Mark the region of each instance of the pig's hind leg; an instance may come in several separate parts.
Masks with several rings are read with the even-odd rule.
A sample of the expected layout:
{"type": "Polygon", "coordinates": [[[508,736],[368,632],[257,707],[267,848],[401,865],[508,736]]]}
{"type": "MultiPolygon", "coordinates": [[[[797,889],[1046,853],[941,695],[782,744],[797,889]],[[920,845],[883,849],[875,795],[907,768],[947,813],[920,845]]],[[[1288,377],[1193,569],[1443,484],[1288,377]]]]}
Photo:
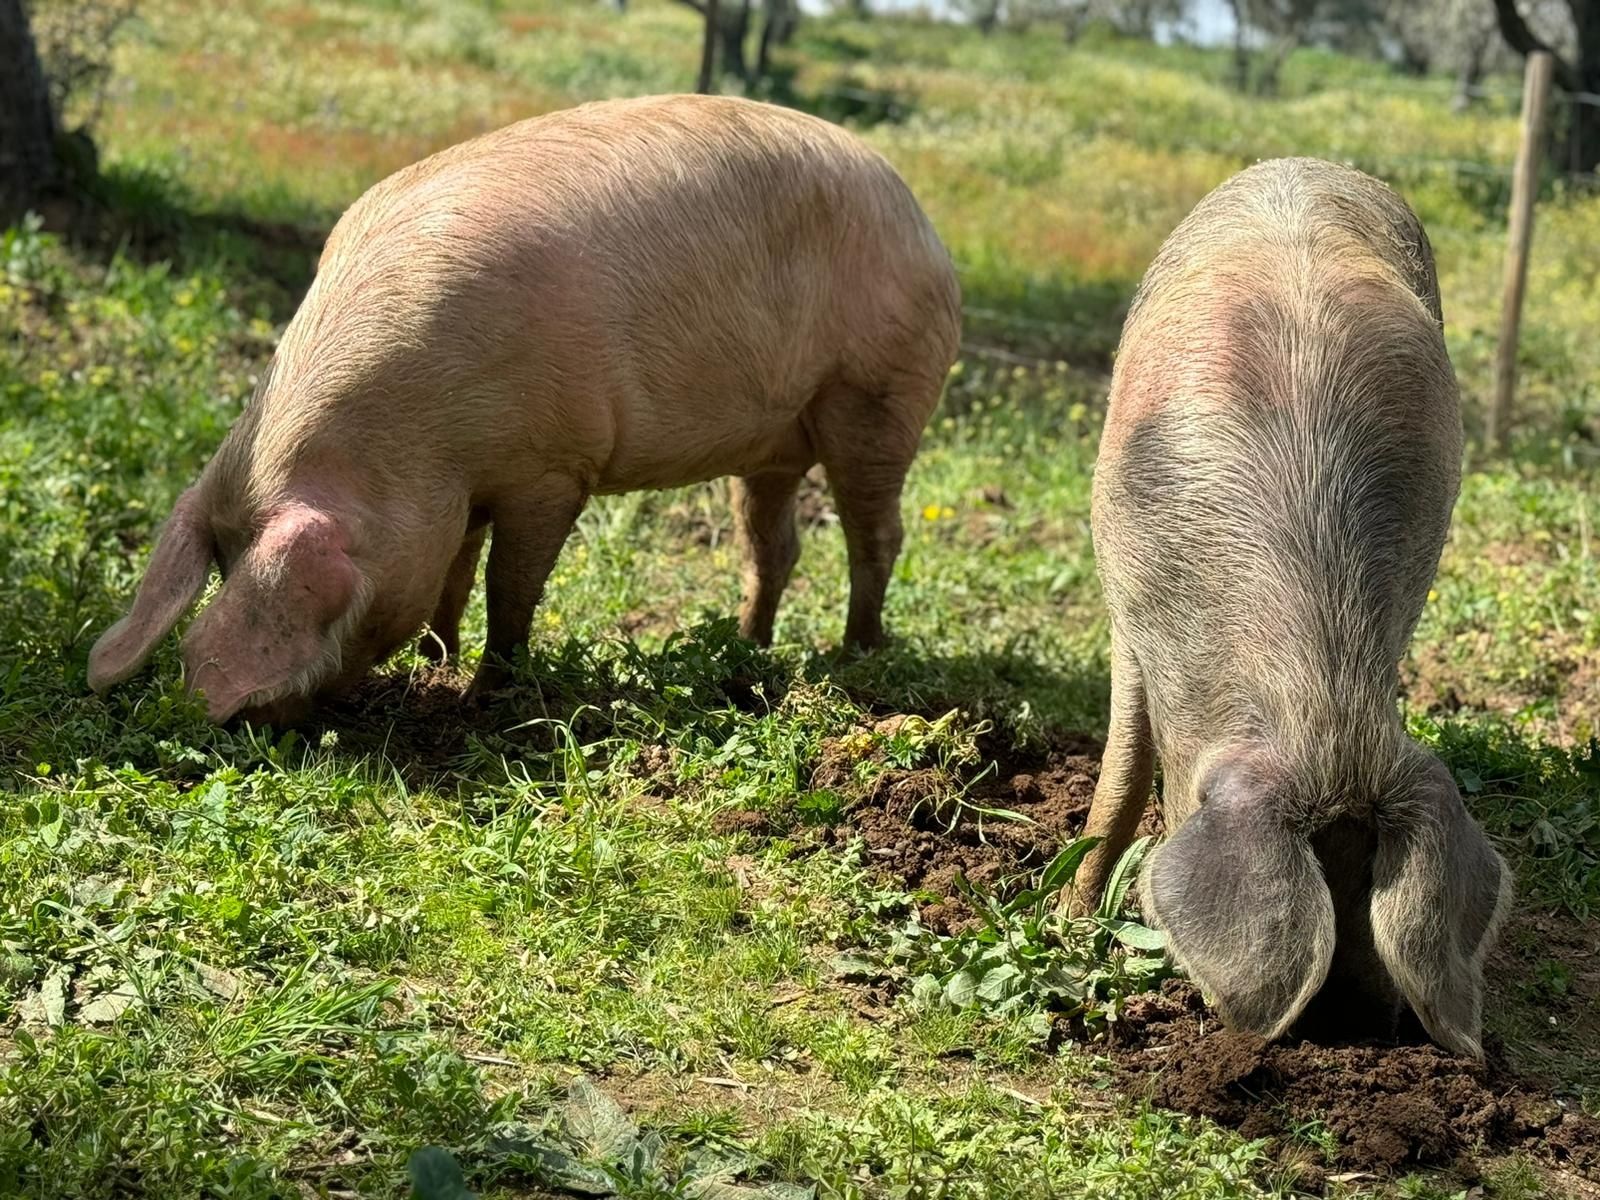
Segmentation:
{"type": "Polygon", "coordinates": [[[419,640],[418,651],[421,656],[437,663],[459,656],[460,624],[475,581],[478,561],[489,528],[486,521],[475,528],[469,529],[448,571],[443,589],[427,633],[419,640]]]}
{"type": "Polygon", "coordinates": [[[801,552],[795,517],[795,498],[803,474],[787,470],[771,470],[734,479],[731,486],[737,538],[743,559],[740,635],[765,646],[771,644],[776,612],[784,590],[801,552]]]}
{"type": "Polygon", "coordinates": [[[884,642],[882,611],[886,590],[904,538],[900,507],[904,479],[915,456],[926,420],[937,404],[943,380],[928,385],[907,383],[903,391],[884,395],[841,386],[827,389],[812,403],[810,431],[832,490],[847,548],[850,578],[850,595],[844,642],[847,648],[871,650],[884,642]]]}
{"type": "Polygon", "coordinates": [[[547,475],[530,488],[491,503],[489,511],[493,526],[486,572],[487,640],[484,656],[466,698],[475,702],[508,684],[516,650],[527,645],[533,613],[561,549],[586,500],[586,491],[576,480],[547,475]]]}

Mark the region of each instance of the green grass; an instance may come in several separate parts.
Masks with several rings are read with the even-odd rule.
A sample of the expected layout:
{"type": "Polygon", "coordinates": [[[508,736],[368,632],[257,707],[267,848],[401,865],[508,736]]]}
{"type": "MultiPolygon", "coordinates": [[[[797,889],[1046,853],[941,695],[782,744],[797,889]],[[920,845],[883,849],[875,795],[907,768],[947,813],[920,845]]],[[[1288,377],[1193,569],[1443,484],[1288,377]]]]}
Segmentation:
{"type": "MultiPolygon", "coordinates": [[[[837,528],[812,528],[769,654],[731,636],[738,575],[721,485],[594,504],[556,567],[515,705],[464,737],[429,740],[449,718],[408,716],[428,689],[355,722],[292,734],[211,729],[179,689],[176,647],[102,703],[83,684],[87,646],[129,599],[155,528],[237,413],[310,271],[317,235],[362,188],[392,168],[477,129],[588,98],[682,88],[694,72],[694,18],[680,6],[640,3],[624,18],[598,6],[250,2],[195,22],[182,5],[149,0],[123,42],[103,124],[110,239],[71,246],[25,226],[0,239],[0,927],[0,1194],[75,1196],[403,1195],[412,1151],[447,1146],[481,1195],[542,1194],[535,1145],[582,1155],[564,1098],[579,1072],[624,1102],[659,1148],[615,1186],[622,1195],[669,1195],[715,1154],[739,1163],[747,1183],[797,1182],[826,1197],[1238,1197],[1289,1194],[1266,1148],[1116,1094],[1093,1045],[1051,1048],[1029,1003],[994,1010],[918,1002],[908,983],[871,1001],[836,975],[838,956],[878,952],[906,905],[853,846],[816,851],[813,828],[838,812],[809,782],[823,744],[887,711],[958,712],[949,746],[1027,742],[1104,728],[1107,636],[1088,537],[1088,501],[1105,367],[1126,299],[1159,239],[1209,187],[1253,156],[1291,151],[1343,155],[1392,177],[1424,215],[1439,251],[1451,341],[1474,428],[1492,361],[1505,195],[1484,175],[1399,160],[1509,161],[1514,122],[1504,109],[1451,117],[1444,86],[1404,84],[1369,66],[1314,53],[1290,61],[1281,102],[1246,102],[1219,85],[1226,63],[1200,51],[974,34],[908,22],[813,21],[783,60],[784,95],[827,112],[842,88],[893,95],[898,119],[859,124],[911,179],[962,264],[972,348],[957,371],[907,487],[908,540],[888,601],[895,645],[863,662],[836,661],[845,571],[837,528]],[[772,815],[759,835],[719,816],[749,809],[772,815]]],[[[1600,571],[1594,551],[1598,200],[1552,188],[1540,208],[1523,364],[1527,418],[1511,459],[1471,453],[1454,535],[1405,673],[1414,732],[1440,749],[1518,874],[1522,908],[1495,963],[1491,1025],[1515,1060],[1578,1102],[1599,1097],[1580,937],[1600,902],[1600,571]]],[[[1562,1195],[1543,1169],[1513,1158],[1492,1167],[1487,1196],[1562,1195]]],[[[1459,1180],[1343,1184],[1346,1195],[1456,1196],[1459,1180]]],[[[926,971],[949,978],[973,944],[924,946],[926,971]]],[[[973,770],[960,753],[906,746],[952,776],[973,770]]],[[[465,640],[482,641],[480,595],[465,640]]]]}

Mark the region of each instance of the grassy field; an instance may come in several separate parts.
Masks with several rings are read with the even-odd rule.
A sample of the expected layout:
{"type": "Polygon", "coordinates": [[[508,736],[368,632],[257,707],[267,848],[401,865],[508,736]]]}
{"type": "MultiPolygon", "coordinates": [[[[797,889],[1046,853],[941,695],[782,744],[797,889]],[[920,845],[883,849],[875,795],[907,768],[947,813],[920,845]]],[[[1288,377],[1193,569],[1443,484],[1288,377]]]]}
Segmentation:
{"type": "MultiPolygon", "coordinates": [[[[953,250],[966,289],[968,347],[907,487],[908,542],[888,601],[894,646],[861,662],[831,656],[843,622],[843,546],[822,494],[808,500],[804,555],[770,654],[739,642],[725,620],[738,595],[723,487],[607,499],[587,511],[551,582],[516,703],[468,725],[454,715],[452,681],[403,658],[380,686],[303,733],[211,729],[179,688],[176,647],[103,703],[85,694],[87,646],[127,602],[159,522],[217,444],[266,362],[334,218],[368,183],[431,150],[504,122],[593,98],[680,90],[694,77],[695,17],[681,6],[639,0],[628,13],[550,0],[228,4],[197,18],[192,5],[145,0],[124,35],[99,128],[108,212],[95,236],[64,240],[27,224],[0,235],[0,1107],[0,1196],[403,1196],[413,1150],[446,1147],[478,1194],[754,1197],[1285,1197],[1306,1184],[1284,1149],[1142,1104],[1117,1088],[1098,1040],[1142,959],[1116,950],[1067,1039],[1028,996],[1008,1005],[930,997],[891,961],[934,972],[963,947],[896,936],[921,900],[847,835],[851,792],[890,768],[927,771],[955,807],[991,759],[1039,758],[1104,731],[1107,638],[1088,536],[1088,498],[1105,374],[1125,303],[1158,242],[1206,190],[1256,157],[1303,152],[1347,159],[1395,182],[1425,219],[1438,252],[1451,348],[1475,432],[1492,362],[1513,117],[1505,105],[1452,115],[1446,86],[1313,52],[1290,60],[1282,99],[1248,102],[1224,88],[1222,57],[1097,39],[1080,45],[898,22],[811,21],[783,57],[774,95],[856,126],[903,170],[953,250]],[[851,789],[818,776],[844,747],[851,789]]],[[[1406,669],[1408,719],[1444,756],[1519,877],[1519,909],[1491,966],[1490,1028],[1510,1062],[1574,1108],[1600,1109],[1600,748],[1600,447],[1600,194],[1552,181],[1539,209],[1522,364],[1524,419],[1509,458],[1471,449],[1454,534],[1406,669]]],[[[1508,1152],[1461,1170],[1327,1180],[1332,1196],[1555,1198],[1588,1193],[1558,1164],[1508,1152]]],[[[1333,1159],[1325,1128],[1305,1127],[1298,1156],[1333,1159]]],[[[482,640],[481,594],[464,641],[482,640]]]]}

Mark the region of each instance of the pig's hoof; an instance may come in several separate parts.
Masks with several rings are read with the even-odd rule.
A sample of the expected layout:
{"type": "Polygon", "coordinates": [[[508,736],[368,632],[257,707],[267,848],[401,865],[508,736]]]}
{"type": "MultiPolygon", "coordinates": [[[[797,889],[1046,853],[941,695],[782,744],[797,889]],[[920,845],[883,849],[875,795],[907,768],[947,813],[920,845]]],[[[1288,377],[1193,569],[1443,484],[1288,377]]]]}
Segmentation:
{"type": "Polygon", "coordinates": [[[510,674],[502,668],[489,664],[482,664],[464,695],[464,701],[468,704],[481,707],[489,703],[495,694],[504,690],[510,682],[510,674]]]}

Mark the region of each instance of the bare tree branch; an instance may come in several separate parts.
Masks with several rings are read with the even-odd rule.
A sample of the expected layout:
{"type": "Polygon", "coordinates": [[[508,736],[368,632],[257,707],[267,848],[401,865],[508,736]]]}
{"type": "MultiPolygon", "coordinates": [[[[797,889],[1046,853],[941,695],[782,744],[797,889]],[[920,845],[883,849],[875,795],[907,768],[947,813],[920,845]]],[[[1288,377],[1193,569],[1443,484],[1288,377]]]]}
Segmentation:
{"type": "Polygon", "coordinates": [[[1515,0],[1493,0],[1496,16],[1502,36],[1511,48],[1524,56],[1541,51],[1552,54],[1554,62],[1554,76],[1559,86],[1568,91],[1583,91],[1576,71],[1558,53],[1535,34],[1516,7],[1515,0]]]}

